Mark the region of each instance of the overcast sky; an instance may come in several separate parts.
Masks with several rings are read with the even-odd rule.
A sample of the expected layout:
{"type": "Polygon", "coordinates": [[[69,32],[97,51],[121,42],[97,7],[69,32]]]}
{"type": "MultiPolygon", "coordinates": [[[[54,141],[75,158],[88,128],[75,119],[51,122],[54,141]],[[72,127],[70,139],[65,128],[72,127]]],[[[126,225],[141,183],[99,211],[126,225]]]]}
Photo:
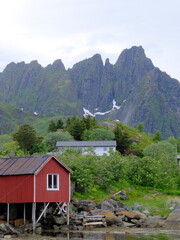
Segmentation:
{"type": "Polygon", "coordinates": [[[115,63],[119,55],[125,48],[129,48],[133,46],[142,46],[145,50],[147,57],[151,58],[152,62],[163,71],[167,72],[170,76],[180,80],[180,0],[0,0],[0,71],[2,71],[8,63],[25,61],[27,63],[33,60],[37,60],[43,67],[57,59],[62,59],[66,68],[72,67],[77,62],[90,57],[97,53],[101,53],[103,60],[109,58],[111,63],[115,63]]]}

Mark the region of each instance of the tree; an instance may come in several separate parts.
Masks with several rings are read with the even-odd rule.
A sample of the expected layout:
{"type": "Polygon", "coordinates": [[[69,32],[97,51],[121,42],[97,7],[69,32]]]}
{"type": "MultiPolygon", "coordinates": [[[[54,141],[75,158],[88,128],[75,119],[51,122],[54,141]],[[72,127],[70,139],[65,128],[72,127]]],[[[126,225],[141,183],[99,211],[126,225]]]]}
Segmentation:
{"type": "Polygon", "coordinates": [[[85,130],[83,134],[83,140],[99,141],[100,140],[104,141],[105,140],[113,140],[115,137],[114,133],[111,130],[107,129],[99,128],[95,128],[97,129],[89,130],[85,130]]]}
{"type": "Polygon", "coordinates": [[[88,116],[83,118],[82,119],[82,123],[86,126],[84,127],[88,130],[98,127],[98,123],[97,119],[90,117],[92,116],[88,116]]]}
{"type": "Polygon", "coordinates": [[[64,125],[62,120],[60,118],[57,122],[56,127],[56,129],[63,129],[63,125],[64,125]]]}
{"type": "Polygon", "coordinates": [[[158,130],[157,130],[153,137],[153,141],[158,142],[162,140],[161,132],[158,130]]]}
{"type": "Polygon", "coordinates": [[[53,151],[56,147],[57,140],[58,141],[73,141],[74,139],[70,134],[69,132],[52,132],[48,133],[45,139],[45,142],[48,148],[48,151],[53,151]]]}
{"type": "Polygon", "coordinates": [[[143,151],[144,156],[150,156],[156,159],[161,159],[159,158],[166,159],[176,159],[176,145],[170,143],[166,141],[162,141],[160,142],[154,143],[146,147],[143,151]]]}
{"type": "Polygon", "coordinates": [[[73,136],[75,140],[82,140],[82,136],[83,132],[85,129],[85,125],[82,120],[81,121],[78,117],[74,116],[75,117],[69,118],[67,120],[66,127],[65,129],[73,136]]]}
{"type": "Polygon", "coordinates": [[[17,142],[20,147],[20,148],[24,153],[25,155],[30,152],[33,147],[38,143],[43,140],[41,140],[37,137],[36,133],[32,126],[31,126],[27,124],[22,126],[21,126],[17,132],[13,134],[13,140],[17,142]]]}
{"type": "Polygon", "coordinates": [[[125,131],[126,130],[121,129],[121,127],[118,123],[113,131],[115,135],[115,139],[117,143],[117,145],[116,149],[122,154],[124,154],[129,148],[132,142],[131,138],[128,135],[125,131]]]}
{"type": "Polygon", "coordinates": [[[143,123],[138,123],[137,127],[136,128],[139,132],[143,132],[144,127],[143,123]]]}
{"type": "Polygon", "coordinates": [[[54,121],[52,119],[51,121],[48,128],[48,132],[56,132],[57,131],[57,127],[54,121]]]}
{"type": "Polygon", "coordinates": [[[6,156],[9,155],[10,151],[11,152],[15,155],[13,156],[22,156],[23,154],[23,153],[18,144],[16,141],[10,141],[12,142],[8,142],[4,144],[3,143],[3,148],[2,148],[6,156]]]}

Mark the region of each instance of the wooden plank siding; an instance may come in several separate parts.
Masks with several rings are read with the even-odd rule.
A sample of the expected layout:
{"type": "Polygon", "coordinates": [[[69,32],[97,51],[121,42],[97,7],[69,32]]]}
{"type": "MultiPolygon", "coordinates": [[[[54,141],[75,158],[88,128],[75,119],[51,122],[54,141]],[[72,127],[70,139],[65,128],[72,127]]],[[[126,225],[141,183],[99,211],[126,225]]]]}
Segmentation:
{"type": "Polygon", "coordinates": [[[0,159],[0,171],[1,169],[0,178],[0,203],[12,203],[47,202],[70,202],[70,174],[72,171],[67,166],[54,156],[48,156],[20,157],[21,158],[16,157],[11,159],[10,158],[4,159],[0,159]],[[59,176],[59,189],[47,190],[47,174],[54,174],[59,176]]]}
{"type": "Polygon", "coordinates": [[[33,194],[34,190],[33,185],[33,175],[18,175],[14,176],[1,176],[0,179],[0,203],[16,203],[33,202],[33,194]]]}
{"type": "Polygon", "coordinates": [[[66,169],[59,165],[57,161],[53,159],[51,159],[41,170],[36,176],[36,195],[35,200],[37,202],[68,202],[69,200],[69,174],[70,174],[66,169]],[[47,174],[59,174],[59,190],[47,190],[47,174]]]}

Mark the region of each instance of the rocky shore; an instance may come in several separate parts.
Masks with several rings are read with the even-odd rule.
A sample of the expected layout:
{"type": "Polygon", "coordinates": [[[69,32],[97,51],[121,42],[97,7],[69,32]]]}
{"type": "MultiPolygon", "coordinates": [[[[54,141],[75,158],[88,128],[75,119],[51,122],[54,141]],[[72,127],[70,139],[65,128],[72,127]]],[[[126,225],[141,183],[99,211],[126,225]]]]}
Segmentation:
{"type": "MultiPolygon", "coordinates": [[[[67,231],[80,231],[97,229],[111,228],[116,227],[116,229],[127,228],[147,228],[151,229],[155,228],[168,229],[175,229],[180,230],[180,209],[178,206],[166,219],[160,216],[150,216],[149,210],[141,210],[143,209],[141,205],[135,202],[132,209],[128,208],[115,197],[104,199],[104,201],[98,204],[93,201],[87,200],[75,201],[70,203],[70,223],[71,224],[67,225],[66,218],[66,212],[63,217],[63,215],[58,215],[55,211],[55,205],[49,208],[47,214],[46,218],[42,218],[41,222],[37,224],[36,229],[36,234],[41,234],[45,231],[49,231],[49,230],[58,232],[67,231]]],[[[0,215],[0,238],[17,237],[23,237],[27,236],[32,233],[32,224],[29,223],[23,226],[23,219],[18,219],[14,220],[13,224],[8,224],[4,221],[0,215]]]]}

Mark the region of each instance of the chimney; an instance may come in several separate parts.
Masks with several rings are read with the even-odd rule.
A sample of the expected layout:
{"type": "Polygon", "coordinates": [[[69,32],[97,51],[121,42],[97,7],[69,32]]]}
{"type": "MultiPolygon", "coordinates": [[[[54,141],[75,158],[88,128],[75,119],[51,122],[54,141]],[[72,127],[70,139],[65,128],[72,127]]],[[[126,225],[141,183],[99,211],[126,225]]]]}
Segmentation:
{"type": "Polygon", "coordinates": [[[9,151],[8,153],[8,157],[11,158],[15,156],[15,155],[14,151],[9,151]]]}

